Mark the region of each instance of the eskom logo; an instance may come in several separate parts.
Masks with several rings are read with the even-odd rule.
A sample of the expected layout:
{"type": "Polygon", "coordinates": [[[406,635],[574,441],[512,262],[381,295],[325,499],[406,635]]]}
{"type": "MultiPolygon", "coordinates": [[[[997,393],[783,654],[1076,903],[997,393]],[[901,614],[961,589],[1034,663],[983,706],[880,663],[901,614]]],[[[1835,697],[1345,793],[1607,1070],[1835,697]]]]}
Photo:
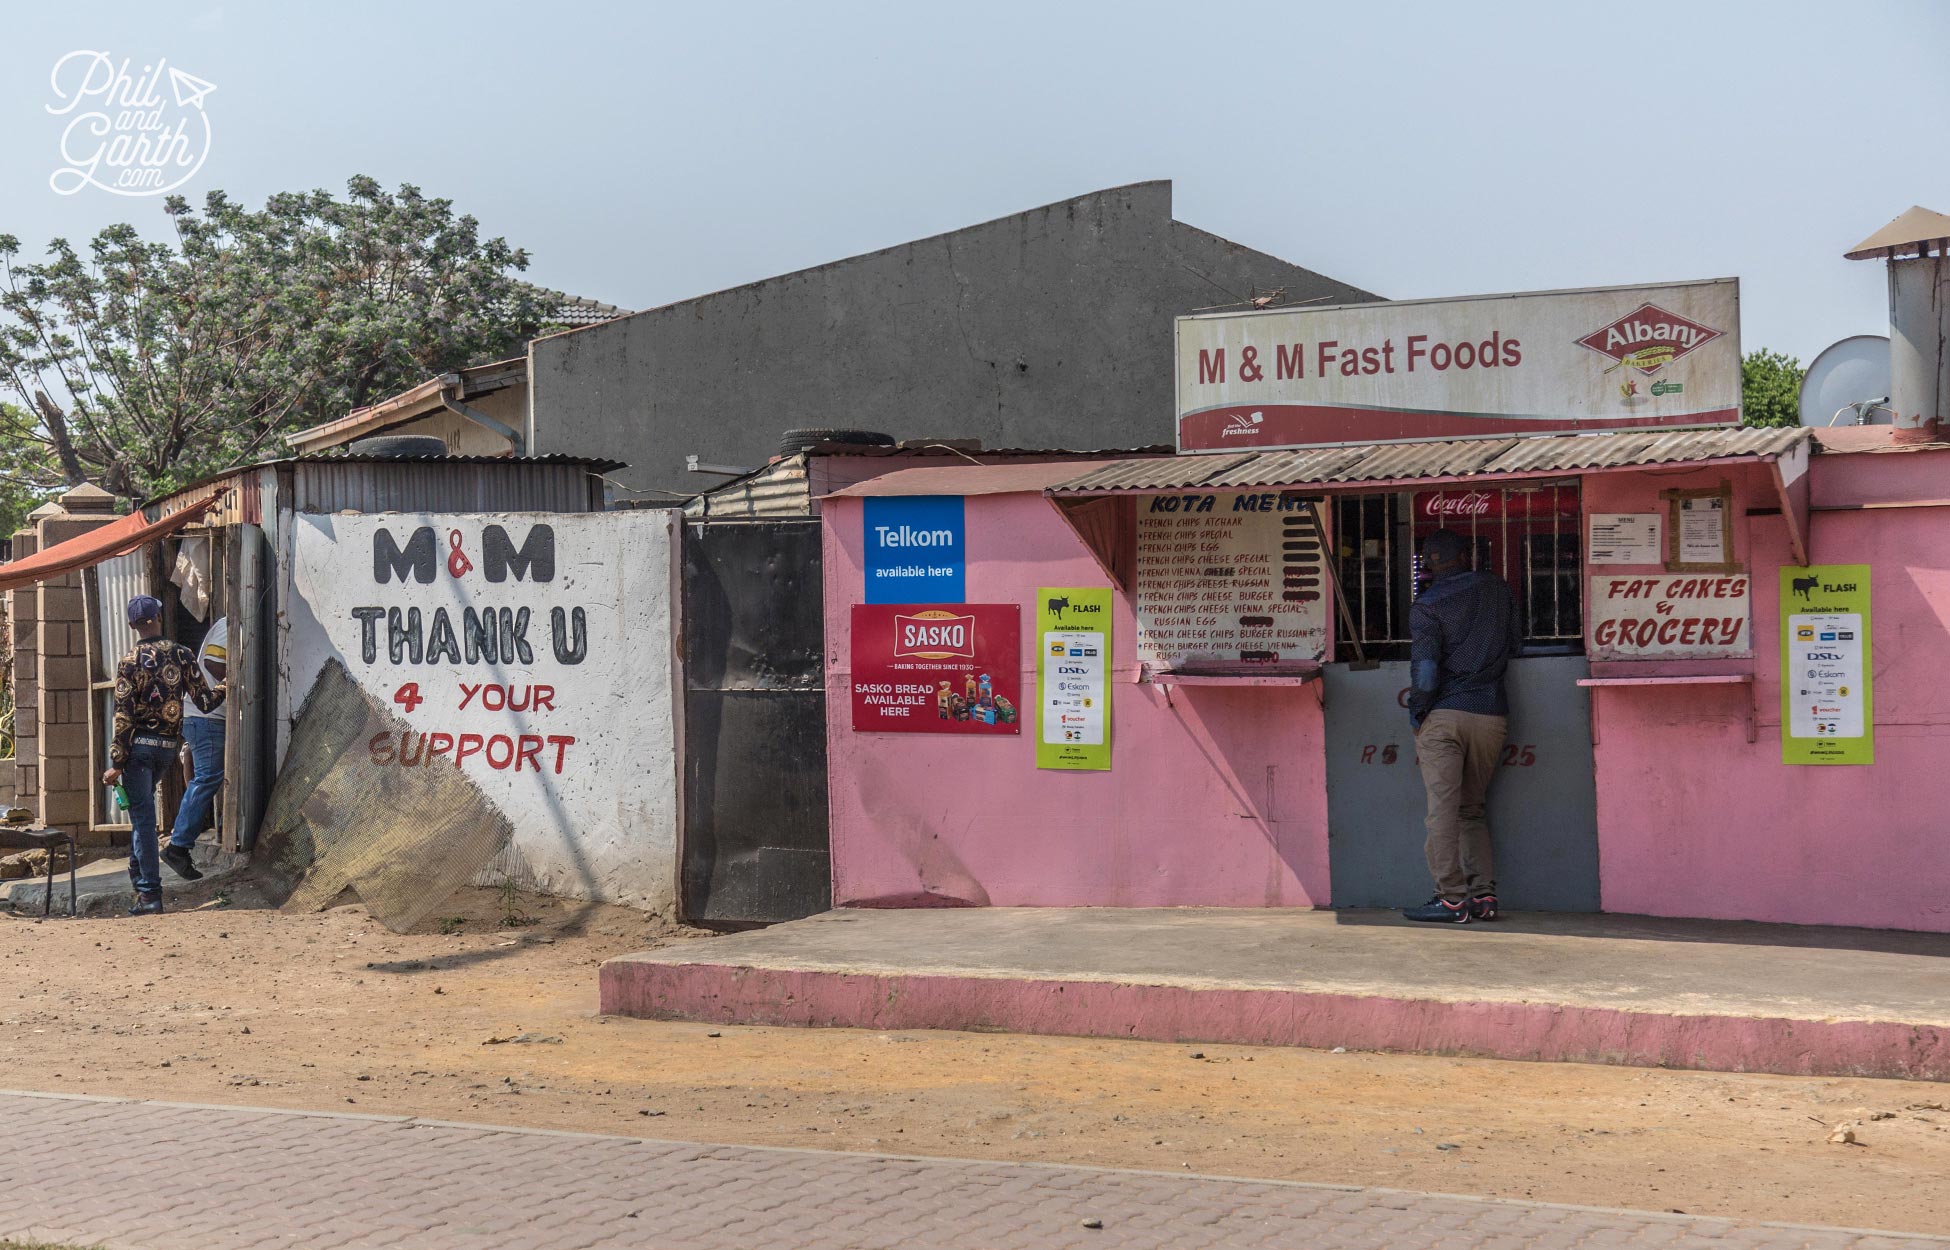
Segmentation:
{"type": "Polygon", "coordinates": [[[1719,331],[1648,303],[1578,340],[1580,344],[1615,362],[1606,372],[1619,367],[1634,368],[1648,377],[1723,334],[1719,331]]]}

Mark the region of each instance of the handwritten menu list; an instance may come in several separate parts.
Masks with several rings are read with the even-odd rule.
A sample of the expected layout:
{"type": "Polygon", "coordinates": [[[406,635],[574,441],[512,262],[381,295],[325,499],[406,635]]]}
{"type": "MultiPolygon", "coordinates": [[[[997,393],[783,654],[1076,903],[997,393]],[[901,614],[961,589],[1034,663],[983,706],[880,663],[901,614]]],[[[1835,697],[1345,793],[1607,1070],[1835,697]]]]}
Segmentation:
{"type": "Polygon", "coordinates": [[[1304,497],[1273,492],[1220,493],[1155,496],[1139,503],[1135,588],[1136,636],[1139,662],[1174,670],[1234,671],[1320,660],[1325,654],[1328,601],[1321,539],[1304,497]]]}

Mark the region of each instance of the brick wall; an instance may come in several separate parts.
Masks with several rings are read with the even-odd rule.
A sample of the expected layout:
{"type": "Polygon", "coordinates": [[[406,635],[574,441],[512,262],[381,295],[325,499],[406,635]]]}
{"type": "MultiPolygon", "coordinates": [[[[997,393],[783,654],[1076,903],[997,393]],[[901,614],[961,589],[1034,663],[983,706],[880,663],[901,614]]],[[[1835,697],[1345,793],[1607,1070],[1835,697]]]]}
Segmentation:
{"type": "MultiPolygon", "coordinates": [[[[8,627],[11,632],[13,679],[15,700],[14,723],[17,771],[15,803],[39,812],[38,725],[39,721],[38,630],[38,592],[31,586],[7,592],[8,627]]],[[[22,559],[38,550],[34,529],[28,528],[13,535],[13,558],[22,559]]]]}
{"type": "MultiPolygon", "coordinates": [[[[91,809],[96,777],[90,758],[88,725],[90,686],[83,573],[77,570],[39,585],[34,650],[36,729],[34,746],[39,820],[43,825],[73,829],[83,843],[108,843],[108,834],[93,835],[91,809]]],[[[42,551],[119,519],[109,510],[114,500],[104,492],[83,485],[63,496],[58,504],[36,511],[36,545],[42,551]]]]}

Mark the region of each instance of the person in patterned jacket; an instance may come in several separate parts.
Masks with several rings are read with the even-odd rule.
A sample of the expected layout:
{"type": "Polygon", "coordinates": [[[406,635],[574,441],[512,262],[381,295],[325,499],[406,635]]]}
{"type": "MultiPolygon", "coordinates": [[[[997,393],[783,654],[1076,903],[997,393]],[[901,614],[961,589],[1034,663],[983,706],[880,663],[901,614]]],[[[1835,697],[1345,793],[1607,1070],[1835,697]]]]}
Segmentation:
{"type": "Polygon", "coordinates": [[[128,602],[127,619],[139,638],[134,648],[119,662],[115,686],[111,766],[102,775],[105,786],[124,781],[133,831],[129,873],[137,894],[130,915],[156,914],[163,911],[156,813],[156,786],[166,771],[174,766],[181,739],[185,696],[205,711],[212,711],[223,702],[223,692],[210,690],[192,651],[162,637],[162,603],[152,596],[138,595],[128,602]]]}

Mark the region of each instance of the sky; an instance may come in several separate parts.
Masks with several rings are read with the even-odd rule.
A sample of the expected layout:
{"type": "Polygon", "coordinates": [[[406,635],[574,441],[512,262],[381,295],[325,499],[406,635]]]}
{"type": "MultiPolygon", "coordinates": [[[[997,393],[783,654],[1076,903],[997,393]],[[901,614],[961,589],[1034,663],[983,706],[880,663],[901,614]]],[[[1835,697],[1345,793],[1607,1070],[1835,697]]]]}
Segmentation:
{"type": "Polygon", "coordinates": [[[0,232],[19,236],[30,258],[56,235],[79,242],[113,221],[166,235],[161,198],[51,188],[69,115],[49,113],[79,88],[84,60],[55,65],[75,51],[170,65],[211,85],[192,136],[203,161],[179,191],[196,201],[213,188],[254,204],[277,191],[343,187],[357,173],[445,197],[531,255],[530,280],[632,309],[648,308],[1138,180],[1172,179],[1178,219],[1394,299],[1738,276],[1742,284],[1742,343],[1809,358],[1836,338],[1888,329],[1883,265],[1842,260],[1841,253],[1914,203],[1950,212],[1950,166],[1937,135],[1950,114],[1950,3],[1421,4],[662,4],[439,2],[95,3],[9,6],[0,57],[0,232]]]}

